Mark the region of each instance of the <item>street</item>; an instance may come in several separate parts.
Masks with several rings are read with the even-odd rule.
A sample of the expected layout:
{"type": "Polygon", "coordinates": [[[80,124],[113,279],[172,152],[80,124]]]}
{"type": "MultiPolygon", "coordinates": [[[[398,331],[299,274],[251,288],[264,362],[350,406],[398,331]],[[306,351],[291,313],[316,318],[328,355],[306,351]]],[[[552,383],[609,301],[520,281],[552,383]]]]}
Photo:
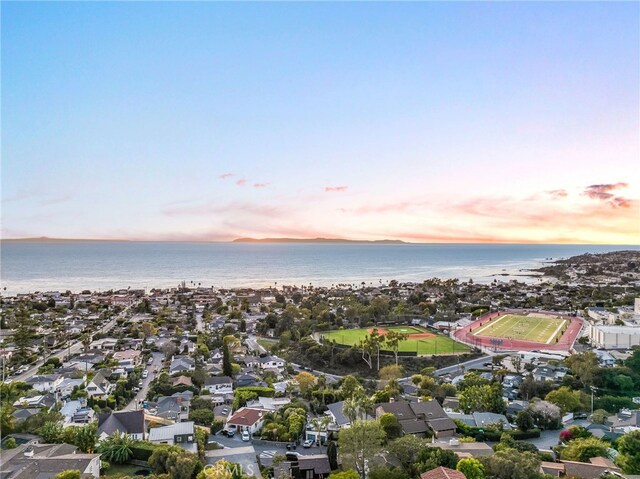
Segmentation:
{"type": "Polygon", "coordinates": [[[151,365],[145,365],[145,369],[149,372],[147,378],[143,379],[141,389],[125,408],[122,409],[125,411],[133,411],[141,408],[141,401],[144,401],[148,392],[150,384],[156,376],[156,375],[161,373],[161,371],[164,354],[159,352],[153,352],[153,361],[151,365]],[[158,370],[157,374],[153,373],[154,369],[158,370]]]}

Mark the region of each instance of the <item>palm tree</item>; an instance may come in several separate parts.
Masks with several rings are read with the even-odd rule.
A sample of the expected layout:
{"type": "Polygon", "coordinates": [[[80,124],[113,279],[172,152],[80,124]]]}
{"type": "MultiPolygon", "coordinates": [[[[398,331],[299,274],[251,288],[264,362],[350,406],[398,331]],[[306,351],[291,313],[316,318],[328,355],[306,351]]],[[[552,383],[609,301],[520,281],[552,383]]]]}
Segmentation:
{"type": "Polygon", "coordinates": [[[102,459],[111,462],[118,464],[122,464],[128,462],[133,456],[132,448],[136,442],[133,438],[126,434],[121,434],[119,430],[116,433],[108,437],[101,442],[99,446],[99,450],[102,454],[102,459]]]}
{"type": "Polygon", "coordinates": [[[331,421],[331,419],[329,416],[323,416],[319,417],[311,418],[310,422],[312,426],[315,433],[316,443],[320,443],[319,433],[324,432],[331,421]]]}

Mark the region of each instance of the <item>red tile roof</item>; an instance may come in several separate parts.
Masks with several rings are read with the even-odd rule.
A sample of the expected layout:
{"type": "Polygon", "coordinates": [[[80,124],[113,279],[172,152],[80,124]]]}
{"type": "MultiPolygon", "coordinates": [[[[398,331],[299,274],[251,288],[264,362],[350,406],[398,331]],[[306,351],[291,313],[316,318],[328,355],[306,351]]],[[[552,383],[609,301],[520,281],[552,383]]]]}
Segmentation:
{"type": "Polygon", "coordinates": [[[251,426],[258,422],[262,417],[263,411],[255,409],[249,408],[240,408],[227,422],[227,424],[237,425],[244,426],[251,426]]]}
{"type": "Polygon", "coordinates": [[[440,466],[434,469],[425,472],[421,474],[420,479],[466,479],[463,473],[449,468],[440,466]]]}

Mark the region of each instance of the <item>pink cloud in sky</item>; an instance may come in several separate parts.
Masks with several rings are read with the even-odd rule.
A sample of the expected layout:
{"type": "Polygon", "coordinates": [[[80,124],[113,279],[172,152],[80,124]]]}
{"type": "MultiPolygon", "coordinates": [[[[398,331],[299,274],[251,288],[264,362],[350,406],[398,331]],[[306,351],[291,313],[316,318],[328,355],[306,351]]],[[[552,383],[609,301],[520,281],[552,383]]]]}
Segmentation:
{"type": "Polygon", "coordinates": [[[245,179],[240,179],[236,181],[236,185],[239,186],[244,186],[247,182],[247,180],[245,179]]]}
{"type": "Polygon", "coordinates": [[[218,178],[224,180],[231,177],[236,176],[232,173],[225,173],[220,175],[219,174],[218,178]]]}
{"type": "Polygon", "coordinates": [[[268,186],[269,186],[270,183],[254,183],[253,186],[253,188],[264,188],[268,186]]]}
{"type": "Polygon", "coordinates": [[[326,186],[323,188],[324,192],[343,192],[347,191],[348,187],[349,186],[342,185],[340,186],[326,186]]]}
{"type": "Polygon", "coordinates": [[[624,182],[619,182],[612,184],[597,184],[588,186],[585,190],[583,194],[591,199],[597,200],[605,202],[612,208],[629,208],[633,200],[621,196],[617,196],[610,192],[622,189],[627,188],[628,184],[624,182]]]}
{"type": "Polygon", "coordinates": [[[553,198],[556,199],[564,198],[568,196],[568,192],[564,189],[554,189],[556,190],[552,190],[545,192],[553,198]]]}

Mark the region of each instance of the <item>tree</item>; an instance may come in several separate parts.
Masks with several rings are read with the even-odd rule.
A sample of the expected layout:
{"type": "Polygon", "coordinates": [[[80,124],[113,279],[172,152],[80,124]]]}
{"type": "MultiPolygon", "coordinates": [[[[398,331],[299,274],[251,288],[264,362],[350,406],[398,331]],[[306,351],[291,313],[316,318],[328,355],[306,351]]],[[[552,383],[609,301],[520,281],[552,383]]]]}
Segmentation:
{"type": "Polygon", "coordinates": [[[8,450],[9,449],[13,449],[17,447],[17,443],[14,437],[8,437],[3,443],[3,448],[8,450]]]}
{"type": "Polygon", "coordinates": [[[389,453],[399,460],[406,472],[413,476],[415,475],[414,464],[417,462],[419,453],[426,448],[426,440],[411,434],[408,434],[390,442],[387,447],[389,453]]]}
{"type": "Polygon", "coordinates": [[[152,323],[148,322],[143,322],[141,326],[141,329],[145,338],[145,339],[156,334],[157,331],[155,327],[152,323]]]}
{"type": "Polygon", "coordinates": [[[346,375],[342,380],[340,387],[340,393],[343,399],[348,399],[353,397],[357,393],[359,394],[363,389],[361,384],[356,377],[350,375],[346,375]]]}
{"type": "Polygon", "coordinates": [[[619,454],[617,458],[617,462],[624,472],[628,474],[640,474],[640,430],[636,430],[628,433],[619,438],[616,444],[619,454]]]}
{"type": "Polygon", "coordinates": [[[342,429],[339,434],[339,448],[342,459],[342,463],[347,467],[355,469],[363,479],[365,479],[366,469],[366,464],[378,453],[382,450],[382,445],[386,437],[384,430],[378,421],[355,421],[350,428],[342,429]]]}
{"type": "Polygon", "coordinates": [[[116,432],[102,441],[99,446],[98,450],[102,455],[102,459],[113,463],[120,464],[128,462],[133,456],[133,452],[132,447],[135,445],[136,441],[127,434],[121,434],[120,431],[116,431],[116,432]]]}
{"type": "Polygon", "coordinates": [[[394,439],[400,437],[402,430],[401,426],[398,420],[394,414],[390,413],[384,413],[379,417],[380,424],[383,428],[388,439],[394,439]]]}
{"type": "Polygon", "coordinates": [[[79,470],[66,470],[56,474],[55,479],[79,479],[81,478],[81,474],[79,470]]]}
{"type": "Polygon", "coordinates": [[[457,466],[458,458],[456,454],[452,451],[442,449],[438,447],[427,447],[418,454],[417,462],[415,465],[417,472],[420,473],[433,469],[440,466],[447,467],[453,469],[457,466]]]}
{"type": "MultiPolygon", "coordinates": [[[[223,341],[223,374],[229,377],[233,377],[233,370],[231,357],[230,346],[230,342],[233,340],[228,340],[229,336],[226,336],[223,341]]],[[[235,338],[232,337],[234,342],[235,338]]]]}
{"type": "Polygon", "coordinates": [[[387,333],[384,337],[384,342],[390,347],[394,354],[395,358],[395,365],[398,366],[398,352],[400,343],[408,338],[408,334],[404,333],[397,332],[392,330],[387,333]]]}
{"type": "Polygon", "coordinates": [[[45,443],[55,444],[62,442],[63,436],[63,427],[60,423],[51,421],[46,423],[39,429],[39,434],[43,439],[45,443]]]}
{"type": "Polygon", "coordinates": [[[402,468],[390,466],[374,466],[370,468],[368,475],[368,479],[409,479],[408,475],[402,468]]]}
{"type": "Polygon", "coordinates": [[[517,415],[515,420],[516,424],[521,431],[527,431],[535,427],[534,419],[531,413],[527,410],[521,410],[517,415]]]}
{"type": "Polygon", "coordinates": [[[161,446],[155,448],[148,460],[149,466],[153,469],[156,474],[167,474],[174,479],[190,479],[197,474],[202,466],[197,456],[177,446],[161,446]]]}
{"type": "Polygon", "coordinates": [[[570,387],[564,386],[550,392],[545,396],[545,400],[558,406],[562,413],[573,412],[583,410],[587,407],[584,403],[585,399],[581,391],[573,391],[570,387]]]}
{"type": "Polygon", "coordinates": [[[74,444],[83,452],[88,453],[93,453],[95,449],[96,444],[98,440],[97,423],[91,423],[77,429],[75,436],[74,444]]]}
{"type": "Polygon", "coordinates": [[[389,365],[381,368],[378,374],[381,380],[396,380],[402,378],[404,373],[404,367],[397,365],[389,365]]]}
{"type": "Polygon", "coordinates": [[[500,383],[494,383],[489,385],[479,385],[467,387],[460,395],[459,404],[460,408],[466,413],[475,412],[490,412],[502,414],[506,409],[505,403],[502,397],[502,387],[500,383]]]}
{"type": "Polygon", "coordinates": [[[569,442],[566,447],[561,450],[561,458],[564,460],[584,462],[589,462],[589,459],[593,457],[607,456],[608,449],[610,447],[608,443],[600,439],[593,437],[575,439],[569,442]]]}
{"type": "Polygon", "coordinates": [[[305,396],[308,396],[316,383],[316,379],[314,375],[306,371],[302,371],[294,377],[294,381],[297,383],[301,393],[305,396]]]}
{"type": "Polygon", "coordinates": [[[484,479],[484,466],[481,462],[474,458],[462,458],[458,463],[455,469],[463,473],[466,479],[484,479]]]}
{"type": "Polygon", "coordinates": [[[542,476],[539,472],[541,461],[536,454],[529,452],[519,452],[514,449],[508,449],[495,452],[493,455],[485,456],[479,458],[480,462],[484,465],[486,476],[498,479],[540,479],[542,476]]]}
{"type": "Polygon", "coordinates": [[[534,421],[538,427],[545,429],[557,429],[561,427],[561,412],[559,407],[547,401],[537,401],[529,405],[528,409],[534,419],[534,421]]]}
{"type": "Polygon", "coordinates": [[[596,354],[592,351],[587,351],[582,353],[574,354],[565,359],[565,362],[571,370],[573,375],[578,378],[584,387],[591,386],[599,369],[599,362],[596,354]]]}

